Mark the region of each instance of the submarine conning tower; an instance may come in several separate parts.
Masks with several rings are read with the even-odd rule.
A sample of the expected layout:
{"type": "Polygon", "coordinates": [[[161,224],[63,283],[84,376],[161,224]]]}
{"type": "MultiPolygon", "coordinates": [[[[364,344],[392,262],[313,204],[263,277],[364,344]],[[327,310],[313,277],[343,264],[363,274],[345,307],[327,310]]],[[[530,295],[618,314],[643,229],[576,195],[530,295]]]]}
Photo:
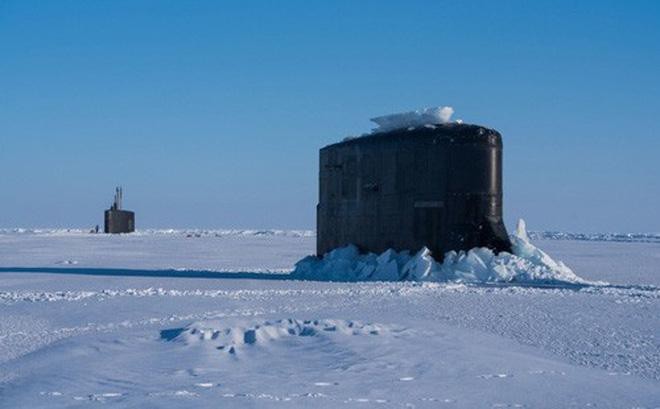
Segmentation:
{"type": "Polygon", "coordinates": [[[123,190],[120,186],[115,189],[115,194],[113,203],[109,209],[105,210],[104,215],[104,233],[130,233],[135,231],[135,216],[134,212],[122,209],[123,201],[123,190]]]}
{"type": "Polygon", "coordinates": [[[446,252],[452,250],[466,250],[476,247],[488,247],[497,252],[511,250],[511,244],[502,219],[502,139],[499,132],[485,127],[452,122],[369,134],[324,147],[320,150],[319,201],[317,208],[317,255],[321,256],[333,249],[354,243],[362,252],[380,253],[388,249],[417,251],[426,245],[436,260],[441,260],[446,252]]]}

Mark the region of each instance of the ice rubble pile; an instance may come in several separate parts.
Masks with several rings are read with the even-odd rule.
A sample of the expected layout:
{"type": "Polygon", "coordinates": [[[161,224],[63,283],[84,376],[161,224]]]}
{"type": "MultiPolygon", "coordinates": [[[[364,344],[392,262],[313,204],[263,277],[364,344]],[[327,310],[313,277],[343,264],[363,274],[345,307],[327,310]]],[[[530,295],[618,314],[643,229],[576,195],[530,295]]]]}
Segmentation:
{"type": "Polygon", "coordinates": [[[227,327],[225,323],[218,320],[195,322],[184,328],[161,331],[161,338],[170,341],[183,343],[187,345],[205,344],[214,346],[215,348],[232,354],[245,345],[264,344],[285,337],[307,337],[321,335],[384,335],[402,332],[400,328],[374,323],[363,323],[356,321],[332,319],[312,320],[300,320],[288,318],[275,321],[267,321],[256,324],[250,324],[243,326],[227,327]]]}
{"type": "Polygon", "coordinates": [[[393,130],[419,127],[427,125],[433,125],[449,123],[454,112],[454,108],[447,106],[442,107],[432,107],[414,111],[392,114],[373,118],[370,120],[374,122],[379,126],[372,131],[375,133],[392,131],[393,130]]]}
{"type": "Polygon", "coordinates": [[[397,252],[390,249],[379,255],[373,254],[360,254],[357,248],[353,245],[333,250],[320,259],[314,256],[306,257],[297,263],[291,277],[295,279],[329,281],[430,281],[442,282],[451,281],[477,283],[530,283],[559,284],[563,283],[578,284],[594,284],[579,277],[568,267],[560,261],[556,261],[531,243],[527,235],[524,221],[520,219],[515,233],[512,237],[512,254],[505,252],[496,254],[488,248],[474,248],[468,251],[447,252],[442,263],[435,261],[428,249],[424,248],[412,256],[408,251],[397,252]]]}

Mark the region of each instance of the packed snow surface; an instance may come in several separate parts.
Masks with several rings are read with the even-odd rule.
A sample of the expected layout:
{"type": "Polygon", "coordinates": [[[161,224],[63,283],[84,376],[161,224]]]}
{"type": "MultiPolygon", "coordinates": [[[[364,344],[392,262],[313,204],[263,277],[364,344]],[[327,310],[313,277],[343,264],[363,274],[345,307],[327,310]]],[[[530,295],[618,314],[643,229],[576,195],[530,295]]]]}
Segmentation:
{"type": "Polygon", "coordinates": [[[660,243],[660,233],[579,233],[567,232],[545,231],[540,231],[536,232],[529,232],[529,236],[533,239],[538,240],[542,239],[547,240],[568,240],[591,241],[633,242],[642,243],[660,243]]]}
{"type": "MultiPolygon", "coordinates": [[[[316,233],[312,230],[241,229],[139,229],[130,236],[182,236],[199,238],[212,236],[219,237],[243,236],[248,237],[254,236],[303,237],[315,237],[316,233]]],[[[589,241],[634,242],[643,243],[660,243],[660,233],[584,233],[549,231],[528,231],[529,237],[534,240],[566,240],[589,241]]],[[[12,235],[65,236],[88,235],[91,229],[53,228],[0,228],[0,235],[12,235]]]]}
{"type": "Polygon", "coordinates": [[[299,279],[341,281],[399,281],[404,280],[445,282],[450,281],[479,283],[500,282],[536,284],[594,284],[577,276],[572,270],[561,262],[555,261],[547,254],[532,244],[527,234],[524,221],[520,220],[512,241],[513,254],[505,252],[497,254],[487,248],[475,248],[468,251],[451,251],[445,254],[442,263],[435,261],[428,249],[424,248],[412,256],[408,251],[397,252],[390,249],[379,255],[373,254],[360,254],[355,246],[351,245],[331,251],[322,258],[310,256],[298,262],[292,276],[299,279]]]}
{"type": "MultiPolygon", "coordinates": [[[[147,236],[160,235],[173,236],[182,235],[188,237],[198,237],[213,236],[217,237],[234,236],[276,236],[299,237],[311,237],[315,236],[315,232],[311,230],[295,230],[257,229],[139,229],[129,235],[134,236],[147,236]]],[[[15,235],[19,234],[30,235],[86,235],[92,232],[92,229],[50,228],[0,228],[0,235],[15,235]]]]}
{"type": "MultiPolygon", "coordinates": [[[[660,243],[635,242],[529,239],[519,230],[515,257],[539,269],[528,277],[512,267],[514,281],[492,272],[490,267],[478,270],[465,253],[464,267],[451,270],[455,277],[447,281],[376,281],[342,282],[292,280],[293,263],[314,251],[314,234],[253,230],[219,235],[220,230],[151,231],[125,235],[88,234],[84,231],[7,231],[0,234],[0,408],[84,408],[89,407],[152,408],[307,408],[656,408],[660,407],[660,243]],[[584,280],[572,278],[553,260],[563,260],[584,280]],[[597,281],[616,283],[593,285],[597,281]]],[[[443,269],[422,257],[418,262],[436,272],[443,269]]],[[[423,277],[425,268],[410,270],[423,277]]],[[[478,254],[488,267],[489,258],[478,254]]]]}
{"type": "Polygon", "coordinates": [[[449,123],[454,112],[453,108],[449,106],[443,106],[441,107],[432,107],[414,111],[392,114],[377,117],[370,119],[379,126],[372,131],[376,133],[392,131],[393,130],[419,127],[427,125],[433,125],[449,123]]]}

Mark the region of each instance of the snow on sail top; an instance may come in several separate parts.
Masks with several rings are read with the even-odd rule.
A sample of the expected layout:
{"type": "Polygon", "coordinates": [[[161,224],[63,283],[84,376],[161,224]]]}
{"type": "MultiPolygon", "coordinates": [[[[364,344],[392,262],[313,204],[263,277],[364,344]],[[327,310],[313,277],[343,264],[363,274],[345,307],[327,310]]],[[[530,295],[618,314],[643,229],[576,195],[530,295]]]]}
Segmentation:
{"type": "Polygon", "coordinates": [[[413,127],[418,127],[428,125],[436,125],[450,122],[454,111],[453,107],[447,106],[440,107],[431,107],[413,111],[393,114],[376,117],[370,120],[379,126],[372,131],[375,133],[386,132],[398,129],[403,129],[413,127]]]}

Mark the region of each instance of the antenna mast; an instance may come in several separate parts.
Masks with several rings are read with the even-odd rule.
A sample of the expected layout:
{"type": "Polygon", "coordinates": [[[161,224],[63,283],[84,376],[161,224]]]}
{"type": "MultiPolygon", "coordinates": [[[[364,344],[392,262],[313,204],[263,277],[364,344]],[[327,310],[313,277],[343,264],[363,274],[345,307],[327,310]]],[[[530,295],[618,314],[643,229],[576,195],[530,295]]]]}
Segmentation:
{"type": "Polygon", "coordinates": [[[116,187],[115,191],[114,200],[112,208],[115,210],[121,210],[122,206],[123,194],[122,188],[120,187],[116,187]]]}

